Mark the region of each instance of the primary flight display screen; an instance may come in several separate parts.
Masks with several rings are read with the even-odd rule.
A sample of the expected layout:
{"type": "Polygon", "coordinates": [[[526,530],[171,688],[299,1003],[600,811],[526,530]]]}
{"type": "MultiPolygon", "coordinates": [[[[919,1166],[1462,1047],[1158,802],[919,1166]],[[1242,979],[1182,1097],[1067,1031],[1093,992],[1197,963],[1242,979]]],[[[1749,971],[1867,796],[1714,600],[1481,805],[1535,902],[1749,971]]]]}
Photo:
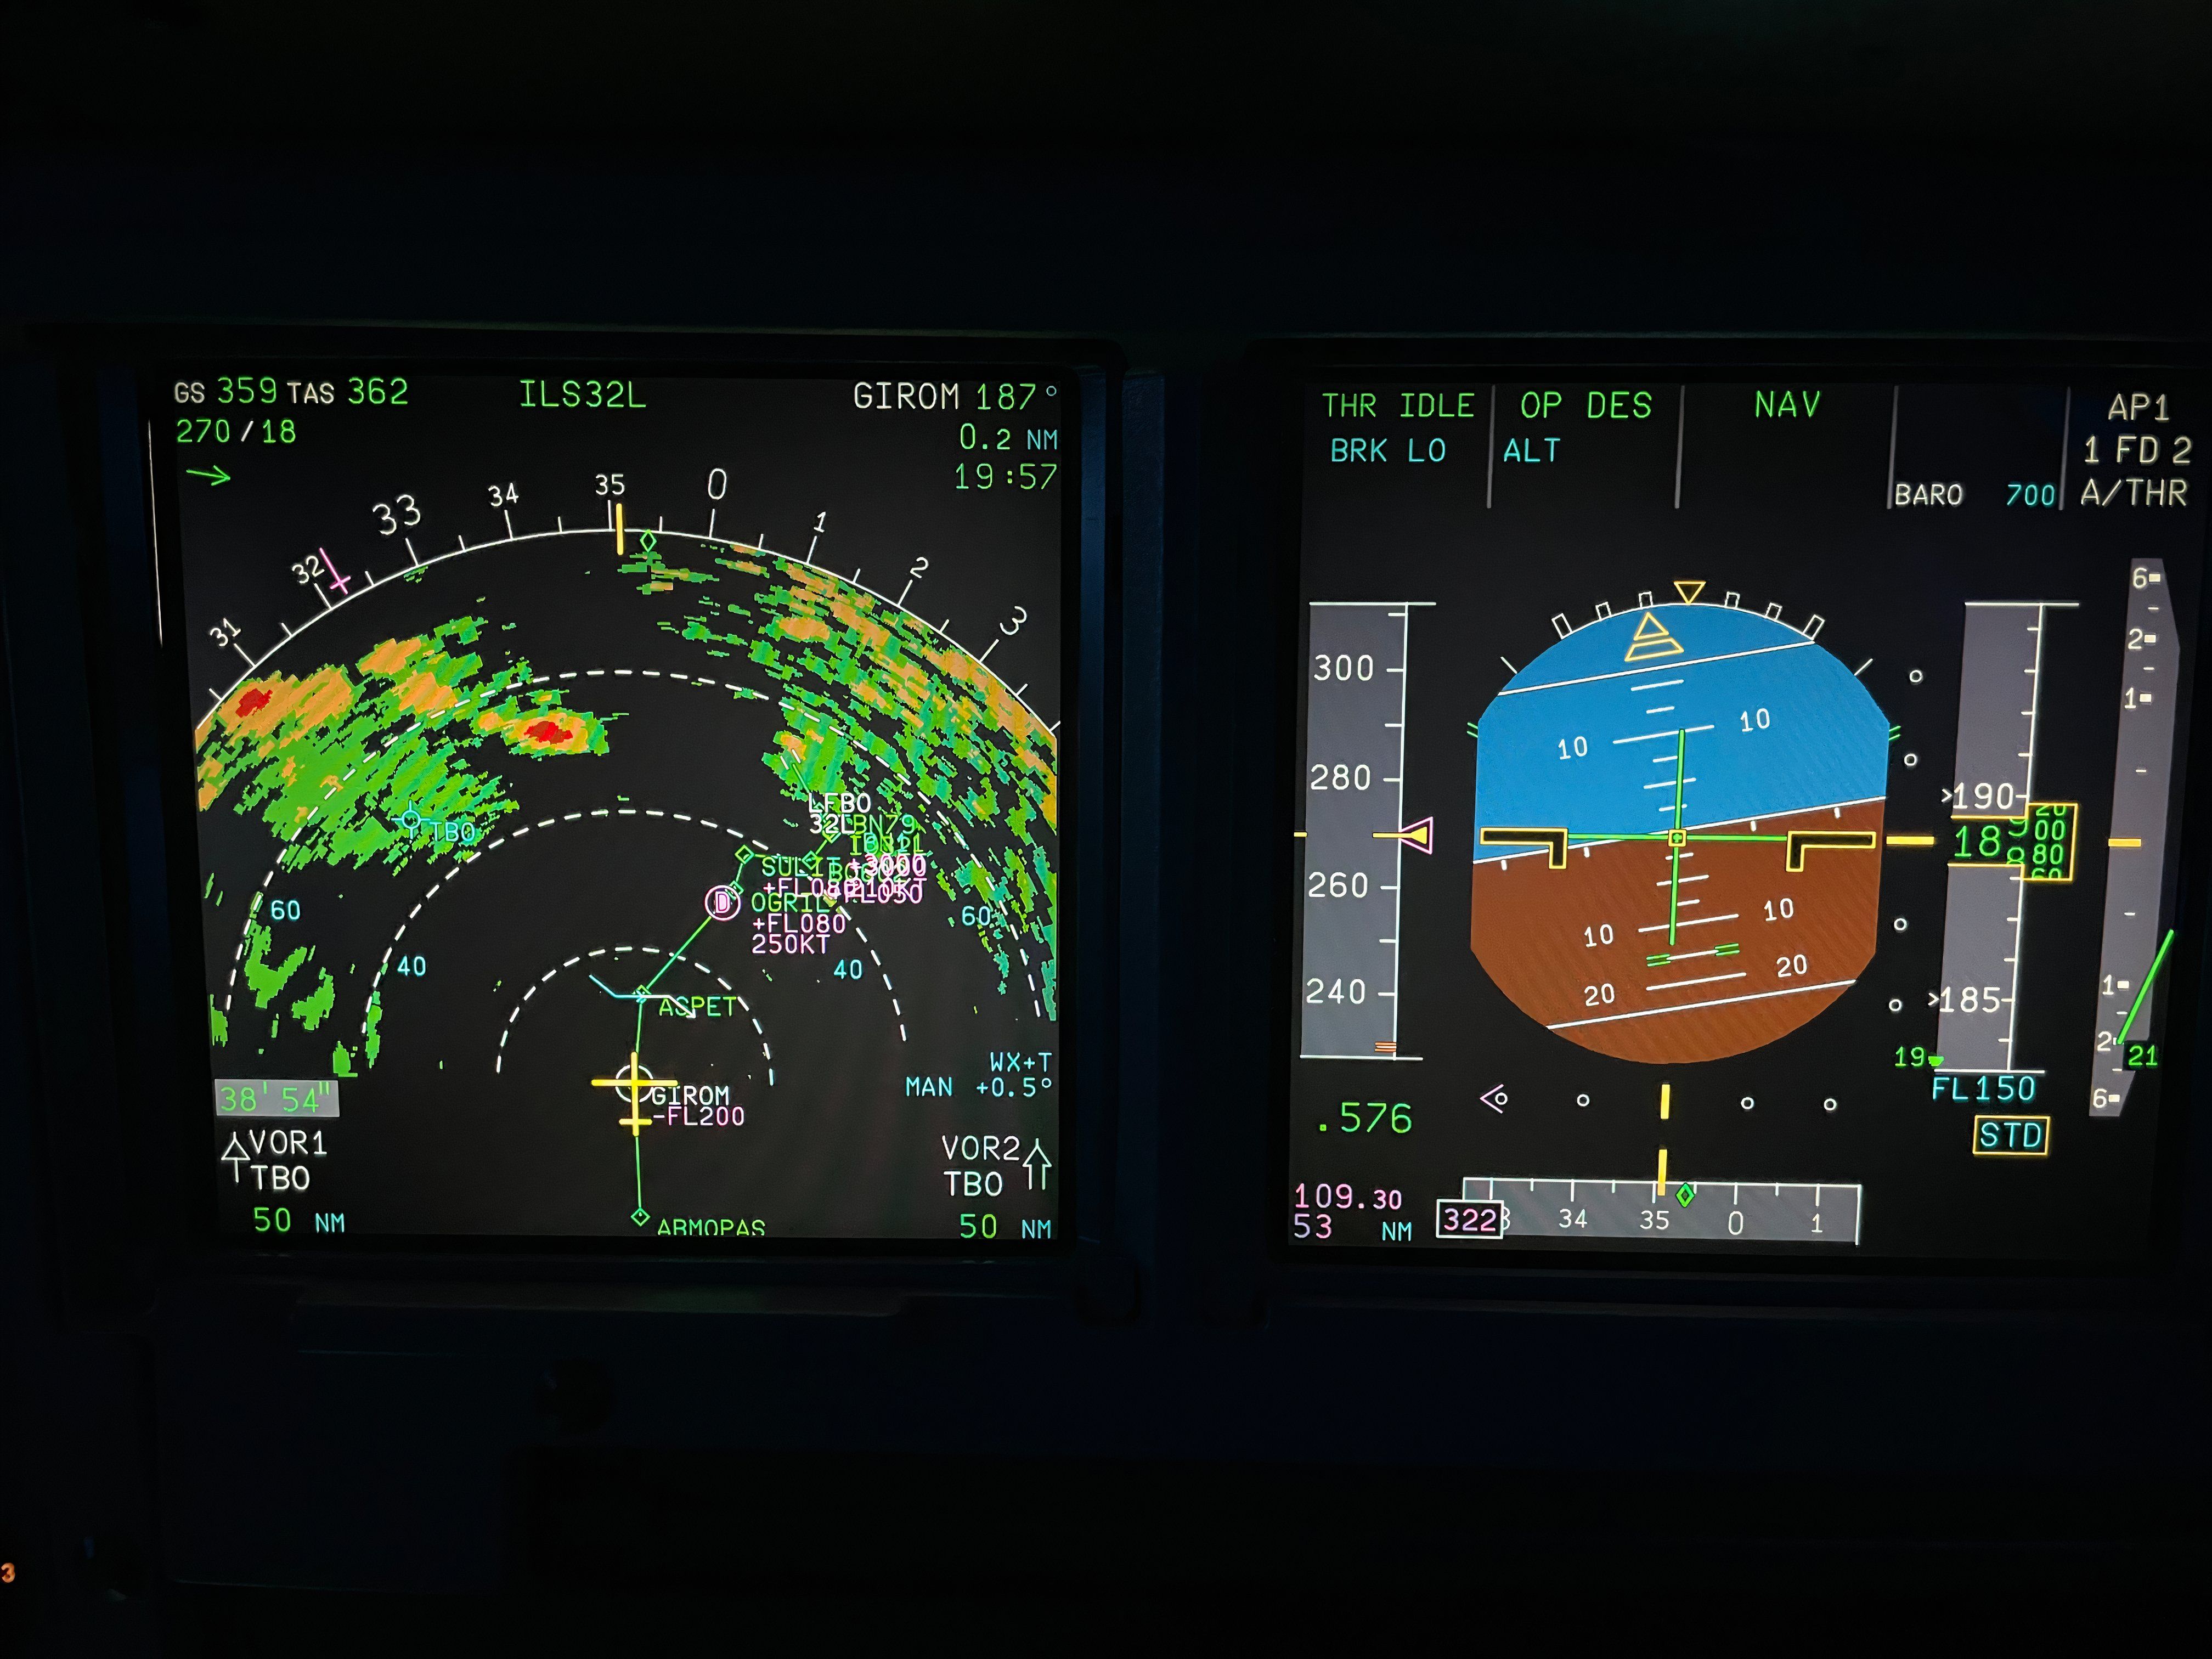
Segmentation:
{"type": "Polygon", "coordinates": [[[1064,574],[1073,547],[1078,386],[1051,365],[708,374],[534,364],[503,370],[322,361],[186,363],[147,381],[168,629],[182,632],[198,844],[209,1071],[207,1172],[223,1233],[296,1249],[391,1235],[569,1237],[681,1249],[799,1240],[909,1241],[991,1251],[1048,1248],[1059,1225],[1065,1073],[1060,1034],[1064,574]]]}
{"type": "Polygon", "coordinates": [[[2122,1259],[2148,1248],[2174,973],[2182,789],[2205,538],[2196,383],[2160,370],[2080,370],[2002,386],[1754,370],[1702,377],[1583,369],[1451,379],[1349,371],[1304,385],[1297,665],[1292,1024],[1283,1226],[1290,1243],[1459,1252],[1781,1253],[1832,1267],[1883,1258],[2122,1259]]]}

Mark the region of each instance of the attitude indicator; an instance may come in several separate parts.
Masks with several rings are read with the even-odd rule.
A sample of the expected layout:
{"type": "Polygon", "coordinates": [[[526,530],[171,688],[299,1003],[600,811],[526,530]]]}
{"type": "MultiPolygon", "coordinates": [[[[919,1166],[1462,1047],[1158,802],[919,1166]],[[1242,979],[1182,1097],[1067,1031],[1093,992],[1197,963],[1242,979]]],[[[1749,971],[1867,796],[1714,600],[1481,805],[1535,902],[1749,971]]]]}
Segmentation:
{"type": "Polygon", "coordinates": [[[1470,945],[1493,981],[1524,1012],[1564,1038],[1601,1053],[1656,1064],[1710,1060],[1755,1048],[1809,1021],[1850,988],[1875,952],[1889,723],[1863,684],[1807,630],[1728,604],[1644,605],[1575,629],[1511,678],[1480,720],[1470,945]]]}

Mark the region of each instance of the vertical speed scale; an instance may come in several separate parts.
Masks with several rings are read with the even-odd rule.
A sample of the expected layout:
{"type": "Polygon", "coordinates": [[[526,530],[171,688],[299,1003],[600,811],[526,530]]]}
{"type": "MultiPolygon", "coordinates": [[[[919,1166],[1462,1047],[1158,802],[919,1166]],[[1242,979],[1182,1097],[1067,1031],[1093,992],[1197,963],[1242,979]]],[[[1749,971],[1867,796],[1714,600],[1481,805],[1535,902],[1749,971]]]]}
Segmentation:
{"type": "Polygon", "coordinates": [[[2124,1109],[2136,1074],[2128,1062],[2130,1040],[2147,1042],[2153,981],[2172,944],[2172,933],[2160,936],[2173,743],[2181,679],[2180,637],[2170,608],[2164,559],[2143,558],[2131,562],[2113,783],[2113,808],[2100,963],[2098,1018],[2090,1111],[2094,1117],[2118,1117],[2124,1109]]]}

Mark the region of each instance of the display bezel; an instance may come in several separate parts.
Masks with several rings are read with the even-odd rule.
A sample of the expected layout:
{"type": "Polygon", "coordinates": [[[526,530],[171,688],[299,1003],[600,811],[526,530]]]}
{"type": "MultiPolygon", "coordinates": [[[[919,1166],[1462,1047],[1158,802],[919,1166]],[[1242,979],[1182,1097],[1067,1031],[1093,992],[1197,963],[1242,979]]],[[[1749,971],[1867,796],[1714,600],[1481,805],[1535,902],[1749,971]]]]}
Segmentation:
{"type": "MultiPolygon", "coordinates": [[[[1616,369],[1692,385],[1790,370],[1850,380],[1964,384],[2048,384],[2054,375],[2139,368],[2186,375],[2203,386],[2203,352],[2183,343],[1767,338],[1453,338],[1270,342],[1254,346],[1243,366],[1245,403],[1264,550],[1251,564],[1270,574],[1269,696],[1273,771],[1264,816],[1269,857],[1255,862],[1265,870],[1269,1056],[1265,1095],[1267,1187],[1261,1197],[1267,1259],[1301,1273],[1367,1273],[1387,1264],[1393,1282],[1529,1282],[1742,1277],[1844,1282],[1888,1279],[2146,1279],[2172,1268],[2181,1249],[2193,1030],[2169,1024],[2151,1188],[2152,1221],[2145,1249],[2124,1257],[2043,1257],[1846,1254],[1815,1247],[1747,1249],[1690,1246],[1609,1249],[1592,1243],[1568,1251],[1502,1241],[1486,1248],[1448,1246],[1421,1237],[1405,1245],[1325,1245],[1290,1237],[1291,1077],[1296,1057],[1297,842],[1300,653],[1307,393],[1328,376],[1463,383],[1542,370],[1568,375],[1616,369]]],[[[2191,700],[2175,736],[2185,776],[2168,804],[2178,937],[2202,940],[2209,915],[2202,871],[2212,797],[2212,729],[2193,717],[2198,674],[2191,668],[2191,700]]],[[[2193,1022],[2202,978],[2202,951],[2174,957],[2167,1018],[2193,1022]]],[[[2197,640],[2212,610],[2212,581],[2197,599],[2197,640]]]]}
{"type": "MultiPolygon", "coordinates": [[[[191,781],[192,702],[184,648],[184,564],[174,469],[159,465],[161,395],[179,368],[219,360],[242,369],[377,368],[386,372],[551,378],[586,374],[705,380],[848,379],[857,370],[963,374],[1027,367],[1060,374],[1067,386],[1060,536],[1061,727],[1057,786],[1061,794],[1060,1056],[1066,1078],[1058,1105],[1063,1191],[1052,1239],[1026,1242],[885,1237],[686,1238],[679,1249],[655,1236],[406,1233],[328,1236],[308,1245],[223,1233],[198,1134],[180,1133],[174,1152],[188,1248],[222,1257],[284,1257],[304,1262],[406,1257],[660,1261],[958,1259],[1010,1263],[1066,1256],[1074,1249],[1084,1187],[1079,1168],[1098,1107],[1080,1082],[1095,1038],[1084,1013],[1107,964],[1086,960],[1078,908],[1095,855],[1084,829],[1102,809],[1084,787],[1083,703],[1098,669],[1084,648],[1095,621],[1085,614],[1086,498],[1112,479],[1109,429],[1120,364],[1110,346],[1066,338],[477,332],[438,330],[234,329],[165,331],[131,350],[146,518],[161,623],[155,709],[178,1051],[172,1067],[180,1113],[211,1097],[215,1060],[205,1040],[204,933],[196,894],[198,852],[191,781]]],[[[1091,523],[1090,557],[1103,562],[1103,524],[1091,523]]]]}

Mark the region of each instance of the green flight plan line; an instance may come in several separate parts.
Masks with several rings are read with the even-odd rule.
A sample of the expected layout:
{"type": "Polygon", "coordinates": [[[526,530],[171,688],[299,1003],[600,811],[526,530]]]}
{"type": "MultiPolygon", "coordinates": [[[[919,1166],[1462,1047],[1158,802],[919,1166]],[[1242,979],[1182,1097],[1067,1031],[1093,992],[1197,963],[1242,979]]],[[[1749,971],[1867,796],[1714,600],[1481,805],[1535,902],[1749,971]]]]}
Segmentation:
{"type": "MultiPolygon", "coordinates": [[[[677,950],[667,956],[653,975],[635,992],[629,994],[616,993],[601,983],[601,988],[619,1000],[631,1000],[636,1004],[632,1046],[633,1079],[642,1074],[643,1011],[660,978],[679,960],[686,959],[684,955],[713,919],[704,917],[677,950]]],[[[633,1132],[633,1158],[636,1207],[631,1218],[641,1227],[649,1217],[642,1200],[641,1137],[633,1132]]]]}

